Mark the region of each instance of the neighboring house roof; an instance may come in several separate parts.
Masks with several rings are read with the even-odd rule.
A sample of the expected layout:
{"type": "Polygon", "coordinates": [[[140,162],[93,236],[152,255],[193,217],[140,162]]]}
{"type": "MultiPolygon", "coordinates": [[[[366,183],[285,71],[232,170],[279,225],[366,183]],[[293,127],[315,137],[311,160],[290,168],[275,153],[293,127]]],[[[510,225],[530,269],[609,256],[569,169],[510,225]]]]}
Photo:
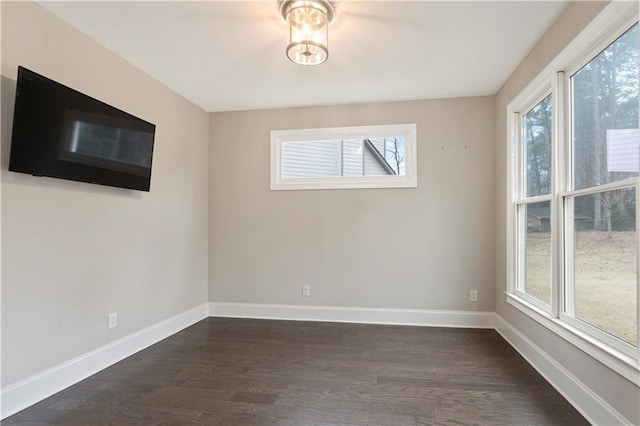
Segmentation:
{"type": "MultiPolygon", "coordinates": [[[[550,214],[550,207],[535,207],[529,206],[527,210],[527,214],[535,217],[538,219],[550,219],[551,215],[550,214]]],[[[575,214],[574,219],[577,220],[591,220],[591,217],[579,214],[575,214]]]]}
{"type": "Polygon", "coordinates": [[[366,148],[373,156],[380,165],[384,168],[388,175],[397,175],[396,171],[395,171],[387,161],[384,156],[371,141],[370,139],[365,139],[364,144],[366,148]]]}

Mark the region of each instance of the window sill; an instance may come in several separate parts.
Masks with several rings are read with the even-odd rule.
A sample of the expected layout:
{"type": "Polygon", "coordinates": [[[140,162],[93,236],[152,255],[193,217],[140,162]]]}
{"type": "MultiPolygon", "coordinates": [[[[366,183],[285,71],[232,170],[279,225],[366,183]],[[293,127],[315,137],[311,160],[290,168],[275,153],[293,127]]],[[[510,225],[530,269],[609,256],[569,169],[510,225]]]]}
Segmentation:
{"type": "Polygon", "coordinates": [[[640,387],[640,363],[638,359],[601,342],[586,333],[559,320],[549,317],[547,313],[517,296],[511,293],[505,292],[507,299],[507,303],[520,311],[568,342],[580,349],[592,357],[605,365],[636,385],[640,387]]]}
{"type": "Polygon", "coordinates": [[[306,190],[329,189],[368,189],[375,188],[379,189],[388,188],[416,188],[417,184],[415,174],[413,177],[403,176],[385,176],[348,177],[322,178],[318,179],[310,178],[276,179],[271,183],[270,190],[306,190]]]}

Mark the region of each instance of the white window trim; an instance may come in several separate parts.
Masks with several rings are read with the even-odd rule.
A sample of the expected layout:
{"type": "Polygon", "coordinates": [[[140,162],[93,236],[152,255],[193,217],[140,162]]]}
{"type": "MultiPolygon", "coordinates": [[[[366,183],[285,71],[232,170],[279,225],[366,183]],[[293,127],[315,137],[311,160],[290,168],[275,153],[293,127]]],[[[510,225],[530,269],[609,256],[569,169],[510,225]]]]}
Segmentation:
{"type": "MultiPolygon", "coordinates": [[[[570,128],[565,123],[571,109],[564,98],[568,80],[574,73],[638,21],[638,2],[611,2],[566,48],[561,51],[507,107],[507,241],[507,285],[506,302],[530,317],[548,329],[618,373],[636,385],[640,387],[640,343],[634,348],[598,330],[562,313],[564,301],[560,282],[566,256],[552,255],[553,287],[551,312],[528,295],[524,295],[516,289],[517,276],[516,263],[518,259],[516,232],[515,203],[522,203],[519,192],[520,178],[516,181],[516,161],[521,161],[519,149],[515,135],[519,128],[520,113],[527,112],[548,88],[550,79],[554,114],[552,145],[552,166],[554,178],[552,182],[552,209],[554,213],[552,247],[552,253],[565,253],[564,237],[567,226],[560,214],[565,197],[574,197],[578,191],[567,191],[570,182],[557,182],[558,178],[570,179],[571,144],[564,143],[561,147],[558,140],[570,140],[570,128]]],[[[636,194],[640,195],[640,178],[635,178],[636,194]]],[[[615,182],[612,187],[624,186],[630,182],[615,182]]],[[[640,223],[640,209],[636,209],[636,223],[640,223]]],[[[640,288],[638,294],[638,306],[640,306],[640,288]]],[[[640,319],[638,325],[638,335],[640,339],[640,319]]]]}
{"type": "MultiPolygon", "coordinates": [[[[528,96],[523,99],[523,103],[517,112],[512,115],[514,134],[522,134],[522,119],[527,114],[548,96],[552,96],[552,103],[556,102],[553,93],[551,79],[546,79],[536,90],[529,92],[528,96]]],[[[511,292],[537,308],[550,314],[552,313],[553,300],[550,306],[517,288],[517,283],[523,281],[523,274],[524,270],[523,266],[524,258],[518,254],[524,251],[524,239],[520,239],[516,244],[515,249],[515,261],[519,262],[519,266],[514,273],[521,275],[512,282],[511,292]]],[[[517,174],[513,180],[516,184],[514,188],[513,197],[513,203],[518,211],[517,206],[549,201],[552,208],[553,206],[553,199],[552,199],[553,187],[550,194],[527,197],[520,196],[526,191],[524,179],[522,174],[517,174]]],[[[524,156],[522,150],[522,144],[516,144],[514,141],[514,151],[515,161],[520,163],[520,168],[524,168],[524,156]]],[[[517,217],[518,213],[514,211],[514,226],[519,223],[526,227],[527,217],[517,217]]],[[[553,168],[555,163],[555,155],[551,156],[552,161],[551,168],[553,168]]],[[[552,135],[552,150],[554,145],[555,135],[552,135]]],[[[552,123],[555,129],[555,119],[552,123]]],[[[514,168],[518,168],[514,162],[514,168]]]]}
{"type": "Polygon", "coordinates": [[[271,131],[270,190],[344,189],[365,188],[417,188],[417,124],[396,124],[394,125],[364,126],[286,130],[277,130],[271,131]],[[380,138],[399,136],[405,137],[405,176],[372,176],[301,178],[282,178],[282,147],[285,142],[317,141],[324,140],[380,138]]]}

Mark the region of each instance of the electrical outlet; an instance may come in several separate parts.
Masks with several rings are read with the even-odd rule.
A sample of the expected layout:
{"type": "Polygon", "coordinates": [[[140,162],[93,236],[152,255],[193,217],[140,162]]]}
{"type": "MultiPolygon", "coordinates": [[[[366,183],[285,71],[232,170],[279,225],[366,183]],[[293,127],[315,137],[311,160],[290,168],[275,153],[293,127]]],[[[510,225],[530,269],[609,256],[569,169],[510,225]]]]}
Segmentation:
{"type": "Polygon", "coordinates": [[[309,297],[310,295],[310,285],[303,285],[302,288],[302,295],[305,297],[309,297]]]}
{"type": "Polygon", "coordinates": [[[110,313],[108,316],[108,328],[111,329],[117,327],[117,321],[118,323],[117,316],[117,312],[113,312],[115,313],[110,313]]]}
{"type": "Polygon", "coordinates": [[[478,291],[476,290],[470,290],[469,297],[469,301],[476,302],[478,301],[478,291]]]}

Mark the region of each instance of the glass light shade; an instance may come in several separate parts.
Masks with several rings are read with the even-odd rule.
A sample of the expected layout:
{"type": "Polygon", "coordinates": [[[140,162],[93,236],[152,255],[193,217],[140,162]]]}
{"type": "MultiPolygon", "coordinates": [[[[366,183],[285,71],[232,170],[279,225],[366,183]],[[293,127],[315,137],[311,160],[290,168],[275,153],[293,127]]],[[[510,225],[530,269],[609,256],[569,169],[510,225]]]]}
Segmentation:
{"type": "Polygon", "coordinates": [[[328,58],[328,25],[333,16],[333,10],[331,4],[322,0],[292,0],[282,4],[282,13],[290,27],[290,42],[286,50],[287,56],[291,61],[303,65],[315,65],[323,63],[328,58]]]}

